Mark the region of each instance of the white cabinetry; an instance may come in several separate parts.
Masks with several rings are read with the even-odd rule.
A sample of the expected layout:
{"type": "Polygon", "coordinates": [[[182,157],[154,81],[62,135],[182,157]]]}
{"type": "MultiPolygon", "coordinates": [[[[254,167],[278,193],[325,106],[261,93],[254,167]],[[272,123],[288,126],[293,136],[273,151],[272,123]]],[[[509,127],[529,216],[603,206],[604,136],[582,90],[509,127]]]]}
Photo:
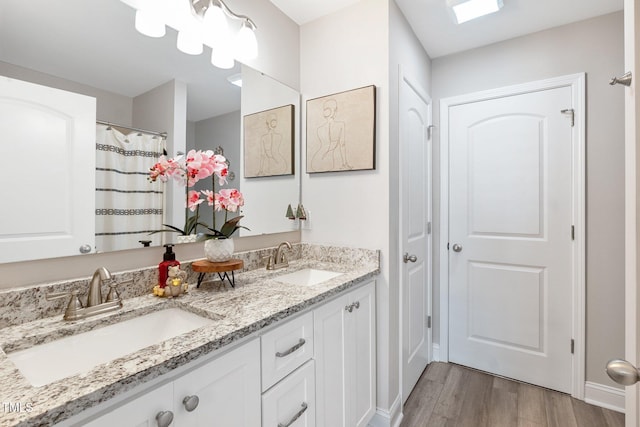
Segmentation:
{"type": "Polygon", "coordinates": [[[279,383],[263,394],[263,410],[262,425],[266,427],[315,427],[315,382],[314,361],[310,360],[301,367],[289,375],[279,383]]]}
{"type": "Polygon", "coordinates": [[[201,427],[223,426],[228,427],[241,427],[260,426],[261,403],[260,398],[260,351],[259,340],[256,339],[227,354],[215,359],[211,362],[184,375],[174,381],[174,401],[176,426],[201,427]],[[188,411],[186,399],[192,398],[195,402],[194,396],[200,401],[195,409],[188,411]]]}
{"type": "Polygon", "coordinates": [[[365,426],[375,413],[376,376],[375,343],[375,282],[371,282],[366,285],[348,293],[314,310],[314,334],[316,374],[316,395],[317,425],[325,427],[343,427],[365,426]]]}
{"type": "Polygon", "coordinates": [[[94,427],[127,427],[156,426],[160,427],[173,426],[188,426],[255,427],[261,425],[260,372],[260,349],[259,340],[255,339],[189,372],[175,380],[134,399],[95,420],[80,425],[94,427]],[[157,421],[158,414],[164,412],[165,422],[157,421]],[[188,405],[197,406],[190,411],[186,410],[188,405]]]}

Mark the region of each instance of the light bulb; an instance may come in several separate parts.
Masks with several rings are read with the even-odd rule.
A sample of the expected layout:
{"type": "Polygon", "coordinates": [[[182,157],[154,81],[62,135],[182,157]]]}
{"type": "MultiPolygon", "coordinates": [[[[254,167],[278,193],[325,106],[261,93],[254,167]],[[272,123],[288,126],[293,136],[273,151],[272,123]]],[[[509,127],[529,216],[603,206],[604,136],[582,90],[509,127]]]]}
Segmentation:
{"type": "Polygon", "coordinates": [[[206,11],[203,20],[205,31],[212,36],[215,41],[223,41],[227,36],[229,32],[227,19],[224,12],[219,4],[214,2],[206,11]]]}
{"type": "Polygon", "coordinates": [[[178,32],[177,43],[177,48],[181,51],[187,54],[194,55],[200,55],[203,51],[203,44],[196,35],[192,31],[182,30],[178,32]]]}
{"type": "Polygon", "coordinates": [[[251,27],[246,21],[244,21],[237,35],[237,41],[236,39],[238,53],[237,55],[238,59],[243,60],[248,60],[257,58],[258,50],[257,41],[254,30],[251,27]]]}
{"type": "Polygon", "coordinates": [[[166,31],[165,24],[160,20],[152,13],[148,10],[142,10],[140,9],[136,11],[135,20],[135,26],[136,30],[143,34],[147,36],[156,38],[165,36],[166,31]]]}
{"type": "Polygon", "coordinates": [[[235,64],[231,50],[229,45],[223,42],[213,44],[212,49],[211,63],[215,66],[222,69],[228,69],[232,68],[235,64]]]}

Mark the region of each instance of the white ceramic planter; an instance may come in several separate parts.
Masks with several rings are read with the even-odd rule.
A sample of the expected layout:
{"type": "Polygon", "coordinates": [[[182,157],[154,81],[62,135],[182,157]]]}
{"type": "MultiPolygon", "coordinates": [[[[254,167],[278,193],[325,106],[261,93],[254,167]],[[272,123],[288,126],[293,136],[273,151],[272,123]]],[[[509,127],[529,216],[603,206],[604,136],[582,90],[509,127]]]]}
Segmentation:
{"type": "Polygon", "coordinates": [[[208,260],[212,262],[224,262],[229,260],[233,257],[234,249],[234,244],[233,239],[229,238],[227,239],[210,239],[205,241],[204,249],[205,255],[208,260]]]}

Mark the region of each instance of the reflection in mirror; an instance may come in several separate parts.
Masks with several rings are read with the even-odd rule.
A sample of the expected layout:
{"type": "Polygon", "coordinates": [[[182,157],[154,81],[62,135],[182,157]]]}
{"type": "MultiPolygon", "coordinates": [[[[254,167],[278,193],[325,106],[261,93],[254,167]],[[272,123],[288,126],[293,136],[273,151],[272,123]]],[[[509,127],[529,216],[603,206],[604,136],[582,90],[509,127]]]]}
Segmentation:
{"type": "MultiPolygon", "coordinates": [[[[299,201],[299,93],[248,67],[238,64],[231,70],[222,70],[212,66],[207,53],[197,56],[186,55],[176,49],[176,32],[169,29],[163,39],[152,39],[137,33],[134,27],[135,11],[124,3],[112,0],[67,0],[63,2],[3,0],[0,22],[0,75],[10,78],[95,98],[94,120],[107,123],[103,125],[93,124],[93,136],[82,141],[93,146],[101,135],[117,141],[130,158],[133,151],[152,158],[165,151],[172,157],[191,148],[207,150],[222,147],[235,177],[228,184],[245,192],[244,224],[248,227],[241,235],[274,233],[294,230],[294,222],[283,218],[287,205],[299,201]],[[295,105],[295,176],[244,179],[243,169],[242,116],[287,104],[295,105]],[[150,140],[153,149],[132,149],[139,139],[150,140]],[[230,77],[241,75],[244,85],[242,89],[230,83],[230,77]]],[[[81,254],[80,245],[99,252],[141,247],[149,241],[153,245],[175,240],[176,235],[165,233],[149,236],[148,232],[164,222],[182,227],[185,218],[184,189],[172,184],[152,185],[148,182],[146,165],[125,170],[128,179],[134,179],[134,187],[128,181],[119,188],[117,199],[135,204],[122,207],[115,201],[111,207],[95,205],[94,211],[104,214],[112,210],[127,215],[99,215],[89,221],[75,219],[61,227],[56,223],[49,229],[38,230],[40,241],[53,231],[72,234],[77,223],[92,223],[96,228],[91,241],[75,244],[67,251],[56,249],[37,254],[28,250],[19,256],[9,257],[7,252],[17,240],[33,239],[33,224],[0,231],[0,262],[6,262],[81,254]],[[155,199],[155,205],[136,204],[142,197],[155,199]],[[103,224],[111,222],[111,230],[103,224]]],[[[45,171],[31,170],[35,182],[52,181],[56,176],[45,171]]],[[[95,165],[100,169],[124,168],[124,161],[115,158],[110,164],[95,165]]],[[[73,192],[73,198],[94,205],[94,195],[73,192]]],[[[61,215],[45,215],[40,213],[40,226],[61,215]]],[[[55,185],[73,187],[71,182],[60,180],[55,185]]],[[[21,202],[17,199],[7,201],[8,206],[19,206],[21,202]]],[[[41,129],[40,143],[45,144],[47,132],[41,129]]],[[[14,146],[15,156],[27,156],[14,146]]],[[[111,155],[118,148],[106,148],[111,155]]],[[[87,159],[92,165],[97,158],[87,159]]],[[[204,209],[203,216],[212,215],[204,209]]]]}

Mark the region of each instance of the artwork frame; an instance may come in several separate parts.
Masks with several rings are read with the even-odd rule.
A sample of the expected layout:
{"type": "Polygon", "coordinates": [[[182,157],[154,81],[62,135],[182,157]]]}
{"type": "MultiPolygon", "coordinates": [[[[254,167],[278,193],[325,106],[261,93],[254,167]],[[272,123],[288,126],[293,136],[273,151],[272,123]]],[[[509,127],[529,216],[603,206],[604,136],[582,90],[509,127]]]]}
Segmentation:
{"type": "Polygon", "coordinates": [[[243,116],[244,178],[257,178],[274,176],[295,175],[295,149],[294,145],[295,141],[295,106],[291,104],[281,106],[243,116]]]}
{"type": "Polygon", "coordinates": [[[376,85],[371,85],[306,100],[306,170],[308,174],[319,173],[364,170],[376,170],[376,85]]]}

